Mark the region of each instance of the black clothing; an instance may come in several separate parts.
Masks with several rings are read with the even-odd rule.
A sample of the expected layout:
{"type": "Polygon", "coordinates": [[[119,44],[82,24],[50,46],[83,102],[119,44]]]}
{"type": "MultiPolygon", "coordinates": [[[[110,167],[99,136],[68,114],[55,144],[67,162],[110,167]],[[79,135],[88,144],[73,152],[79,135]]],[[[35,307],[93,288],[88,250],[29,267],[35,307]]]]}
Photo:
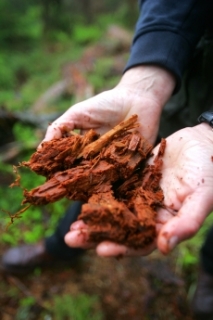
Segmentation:
{"type": "Polygon", "coordinates": [[[207,273],[213,276],[213,227],[211,227],[208,233],[203,245],[201,249],[201,262],[203,270],[207,273]]]}
{"type": "Polygon", "coordinates": [[[159,132],[160,136],[165,138],[175,132],[183,128],[193,126],[197,124],[197,119],[202,112],[209,110],[213,110],[213,39],[207,39],[204,36],[199,43],[184,75],[182,81],[182,85],[178,93],[172,96],[169,101],[164,107],[161,117],[159,132]]]}
{"type": "Polygon", "coordinates": [[[60,221],[53,235],[45,239],[45,243],[46,251],[53,256],[55,256],[62,259],[71,259],[79,254],[83,251],[82,249],[72,248],[68,247],[64,241],[64,237],[68,232],[70,229],[70,225],[77,220],[77,218],[81,211],[82,202],[80,201],[75,201],[69,206],[63,217],[60,221]]]}
{"type": "Polygon", "coordinates": [[[125,70],[127,70],[138,65],[148,64],[161,66],[170,71],[175,75],[177,81],[176,92],[180,87],[180,85],[183,74],[192,56],[196,46],[208,25],[207,13],[212,9],[212,4],[210,0],[184,0],[180,1],[172,0],[144,0],[140,2],[140,15],[137,23],[129,60],[125,70]]]}

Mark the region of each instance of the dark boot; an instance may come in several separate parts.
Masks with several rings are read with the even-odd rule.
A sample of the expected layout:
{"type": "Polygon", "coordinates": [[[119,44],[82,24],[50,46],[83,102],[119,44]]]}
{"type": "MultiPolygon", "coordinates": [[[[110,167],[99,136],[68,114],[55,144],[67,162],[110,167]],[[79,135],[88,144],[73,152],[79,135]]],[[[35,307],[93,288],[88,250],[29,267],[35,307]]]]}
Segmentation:
{"type": "Polygon", "coordinates": [[[196,320],[213,320],[213,275],[211,275],[201,270],[198,279],[197,287],[192,301],[192,311],[194,316],[196,320]]]}

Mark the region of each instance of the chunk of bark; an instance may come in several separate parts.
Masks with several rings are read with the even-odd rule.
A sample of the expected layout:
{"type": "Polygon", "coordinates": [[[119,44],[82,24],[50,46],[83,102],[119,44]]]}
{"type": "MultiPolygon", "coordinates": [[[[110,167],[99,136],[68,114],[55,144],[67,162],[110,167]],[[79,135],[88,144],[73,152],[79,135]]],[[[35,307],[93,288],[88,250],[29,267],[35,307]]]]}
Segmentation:
{"type": "Polygon", "coordinates": [[[144,181],[140,180],[141,176],[138,174],[129,179],[130,183],[129,185],[126,180],[116,192],[117,198],[116,200],[112,191],[106,193],[93,194],[88,203],[83,205],[79,219],[82,219],[89,227],[89,239],[93,242],[100,242],[105,240],[109,240],[132,247],[136,249],[142,248],[152,243],[156,235],[156,220],[157,208],[163,204],[164,195],[162,190],[159,185],[161,174],[162,157],[165,147],[165,140],[163,140],[159,151],[153,165],[146,168],[146,176],[144,181]]]}
{"type": "Polygon", "coordinates": [[[136,123],[137,117],[137,115],[134,115],[127,120],[122,122],[112,129],[99,138],[98,140],[92,143],[85,147],[83,151],[78,155],[78,159],[82,157],[86,159],[92,157],[101,151],[106,145],[110,143],[115,136],[119,134],[122,134],[122,132],[126,132],[128,130],[135,128],[140,125],[136,123]]]}
{"type": "Polygon", "coordinates": [[[42,147],[32,155],[29,161],[21,164],[48,178],[44,184],[29,191],[25,189],[23,204],[42,205],[54,202],[64,197],[73,200],[81,200],[86,202],[83,206],[79,219],[83,219],[89,227],[89,240],[97,242],[109,240],[136,248],[141,248],[151,243],[157,234],[155,229],[157,209],[163,205],[163,192],[159,185],[161,175],[162,159],[167,141],[162,140],[160,149],[152,165],[146,165],[146,161],[152,154],[152,146],[137,130],[131,131],[138,126],[137,116],[133,115],[132,117],[121,123],[101,137],[92,129],[84,135],[73,135],[43,143],[42,147]]]}
{"type": "Polygon", "coordinates": [[[156,213],[154,209],[144,204],[142,199],[140,197],[136,198],[137,202],[134,205],[135,209],[140,209],[134,212],[130,210],[128,204],[117,200],[113,196],[111,192],[103,193],[95,194],[90,198],[88,203],[84,204],[82,208],[82,212],[78,218],[81,219],[89,226],[89,239],[93,242],[100,242],[106,240],[114,241],[114,242],[127,245],[136,249],[141,248],[151,243],[156,235],[155,226],[155,219],[156,213]],[[141,213],[142,216],[137,215],[141,213]]]}
{"type": "Polygon", "coordinates": [[[22,162],[22,165],[28,167],[33,171],[40,175],[50,178],[54,173],[59,171],[63,171],[71,167],[75,161],[80,152],[89,144],[98,138],[99,136],[95,131],[91,129],[84,136],[78,135],[74,135],[58,139],[54,139],[50,141],[42,143],[42,148],[37,150],[31,157],[29,161],[25,162],[22,162]]]}

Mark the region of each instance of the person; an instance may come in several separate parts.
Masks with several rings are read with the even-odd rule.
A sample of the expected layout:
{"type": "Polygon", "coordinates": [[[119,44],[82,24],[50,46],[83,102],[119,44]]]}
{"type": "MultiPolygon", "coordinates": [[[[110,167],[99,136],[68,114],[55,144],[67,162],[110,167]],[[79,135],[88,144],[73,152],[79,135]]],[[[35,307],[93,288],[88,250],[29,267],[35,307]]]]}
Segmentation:
{"type": "MultiPolygon", "coordinates": [[[[129,60],[120,81],[116,87],[87,100],[74,105],[48,127],[44,141],[60,137],[60,127],[65,125],[71,130],[76,128],[86,130],[93,128],[102,133],[133,114],[137,114],[141,125],[141,132],[150,142],[155,143],[159,131],[161,136],[166,136],[186,126],[196,125],[196,120],[200,113],[200,106],[204,112],[210,108],[212,99],[211,94],[211,82],[205,80],[199,88],[200,90],[193,91],[199,82],[193,81],[192,73],[199,74],[198,70],[204,68],[203,61],[196,66],[195,59],[206,57],[207,37],[205,37],[204,44],[195,52],[196,47],[199,41],[206,31],[211,29],[211,20],[209,15],[212,11],[212,2],[205,0],[172,1],[162,0],[145,0],[140,2],[140,15],[137,23],[129,60]],[[206,99],[205,104],[201,103],[197,109],[189,104],[190,92],[196,93],[199,98],[195,102],[201,102],[199,95],[201,88],[207,82],[204,92],[206,99]],[[178,101],[178,95],[183,99],[178,101]],[[190,90],[186,89],[190,83],[190,90]]],[[[69,208],[53,235],[40,244],[32,246],[24,246],[10,249],[2,256],[2,266],[6,271],[25,270],[29,267],[34,267],[41,264],[64,259],[65,260],[74,260],[80,249],[70,247],[65,243],[64,237],[80,211],[81,204],[77,202],[72,206],[78,206],[78,210],[74,207],[69,208]]],[[[199,227],[210,208],[210,204],[205,206],[201,214],[195,217],[200,219],[196,224],[194,219],[194,229],[187,223],[183,234],[178,234],[178,230],[168,233],[159,233],[157,245],[162,252],[168,252],[178,242],[193,234],[199,227]]],[[[179,214],[169,218],[161,230],[173,225],[173,221],[179,221],[179,214]]],[[[192,129],[203,134],[205,123],[192,129]]],[[[196,199],[196,210],[202,202],[199,197],[204,194],[198,192],[198,199],[196,199]]],[[[210,77],[212,67],[206,66],[207,73],[210,77]]],[[[65,239],[70,246],[69,232],[65,239]]],[[[172,163],[177,169],[177,160],[172,163]]],[[[182,203],[180,201],[178,209],[180,212],[182,203]]],[[[203,179],[209,181],[208,176],[203,179]]],[[[172,136],[167,139],[176,139],[172,136]]]]}

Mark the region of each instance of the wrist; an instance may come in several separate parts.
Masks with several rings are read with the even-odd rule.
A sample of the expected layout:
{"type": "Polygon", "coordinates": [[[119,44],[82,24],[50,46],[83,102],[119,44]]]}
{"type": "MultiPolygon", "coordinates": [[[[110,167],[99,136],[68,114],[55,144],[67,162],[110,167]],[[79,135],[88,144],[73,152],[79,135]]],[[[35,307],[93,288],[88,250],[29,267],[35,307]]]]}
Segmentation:
{"type": "Polygon", "coordinates": [[[121,87],[125,88],[134,95],[142,96],[155,101],[159,105],[162,109],[171,96],[174,90],[176,82],[174,76],[170,72],[163,68],[157,66],[141,65],[127,70],[121,79],[117,87],[121,87]]]}
{"type": "Polygon", "coordinates": [[[209,124],[205,123],[201,123],[196,126],[195,127],[198,132],[203,138],[204,139],[208,139],[206,140],[213,144],[213,129],[209,124]]]}

